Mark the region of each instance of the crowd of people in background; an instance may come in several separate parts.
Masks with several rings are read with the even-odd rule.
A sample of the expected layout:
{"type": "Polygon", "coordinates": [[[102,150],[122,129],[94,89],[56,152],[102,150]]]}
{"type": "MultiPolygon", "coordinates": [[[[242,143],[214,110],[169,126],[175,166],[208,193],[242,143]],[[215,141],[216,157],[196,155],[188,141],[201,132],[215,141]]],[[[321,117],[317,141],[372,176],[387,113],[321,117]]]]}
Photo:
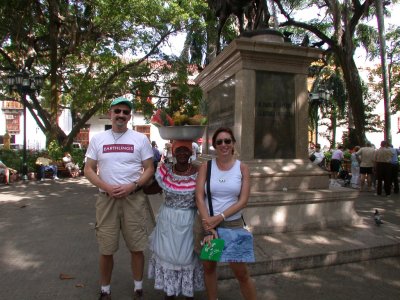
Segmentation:
{"type": "Polygon", "coordinates": [[[362,146],[356,146],[350,149],[344,149],[343,145],[339,145],[334,149],[326,149],[322,152],[320,144],[312,145],[309,150],[309,158],[313,163],[330,172],[330,187],[341,186],[347,186],[364,191],[375,192],[376,195],[382,195],[383,191],[385,196],[389,196],[393,193],[398,194],[399,190],[398,175],[399,177],[399,162],[400,148],[395,148],[386,141],[382,141],[378,150],[372,143],[368,142],[362,146]],[[331,158],[328,164],[327,157],[331,158]],[[332,155],[325,155],[329,153],[332,155]],[[348,155],[346,159],[346,152],[348,155]]]}

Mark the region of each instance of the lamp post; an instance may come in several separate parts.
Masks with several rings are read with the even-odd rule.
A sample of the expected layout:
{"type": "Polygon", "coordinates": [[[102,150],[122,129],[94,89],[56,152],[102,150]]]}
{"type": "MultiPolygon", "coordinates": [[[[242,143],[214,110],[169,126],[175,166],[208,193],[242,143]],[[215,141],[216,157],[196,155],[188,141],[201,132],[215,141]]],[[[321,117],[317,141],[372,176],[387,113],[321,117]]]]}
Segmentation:
{"type": "Polygon", "coordinates": [[[319,143],[318,142],[318,127],[319,115],[318,108],[319,108],[321,104],[326,103],[329,99],[331,95],[331,91],[327,90],[323,88],[319,88],[321,89],[318,89],[318,92],[310,93],[309,96],[309,100],[310,104],[315,102],[316,106],[316,110],[315,127],[315,144],[319,143]]]}
{"type": "Polygon", "coordinates": [[[9,74],[5,80],[9,88],[11,94],[14,90],[18,92],[21,98],[20,102],[23,104],[23,121],[24,125],[23,130],[23,153],[22,176],[23,181],[28,179],[27,173],[26,140],[26,95],[36,92],[39,94],[41,88],[43,84],[43,78],[42,76],[30,74],[27,70],[22,70],[24,71],[17,72],[13,74],[9,74]]]}

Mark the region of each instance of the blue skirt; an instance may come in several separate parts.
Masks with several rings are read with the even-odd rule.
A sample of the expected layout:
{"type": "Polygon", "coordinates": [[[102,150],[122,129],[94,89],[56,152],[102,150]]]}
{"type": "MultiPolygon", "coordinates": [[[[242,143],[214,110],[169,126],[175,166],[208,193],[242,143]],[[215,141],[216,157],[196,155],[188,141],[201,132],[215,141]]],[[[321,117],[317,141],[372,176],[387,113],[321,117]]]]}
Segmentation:
{"type": "Polygon", "coordinates": [[[218,236],[225,241],[225,244],[220,261],[221,262],[255,262],[253,243],[253,236],[250,232],[243,228],[221,228],[217,228],[218,236]]]}

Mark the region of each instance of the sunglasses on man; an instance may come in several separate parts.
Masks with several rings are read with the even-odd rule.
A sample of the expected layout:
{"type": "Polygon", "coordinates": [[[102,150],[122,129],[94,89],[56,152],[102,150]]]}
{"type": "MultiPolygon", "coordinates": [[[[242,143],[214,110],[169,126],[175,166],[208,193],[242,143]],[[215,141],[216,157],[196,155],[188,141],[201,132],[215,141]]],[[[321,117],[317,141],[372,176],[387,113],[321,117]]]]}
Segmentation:
{"type": "Polygon", "coordinates": [[[121,112],[125,115],[130,115],[131,113],[131,111],[129,110],[115,109],[112,111],[116,114],[120,114],[121,112]]]}
{"type": "Polygon", "coordinates": [[[232,139],[220,139],[216,140],[216,145],[222,145],[222,143],[226,143],[224,144],[228,145],[232,143],[232,139]]]}

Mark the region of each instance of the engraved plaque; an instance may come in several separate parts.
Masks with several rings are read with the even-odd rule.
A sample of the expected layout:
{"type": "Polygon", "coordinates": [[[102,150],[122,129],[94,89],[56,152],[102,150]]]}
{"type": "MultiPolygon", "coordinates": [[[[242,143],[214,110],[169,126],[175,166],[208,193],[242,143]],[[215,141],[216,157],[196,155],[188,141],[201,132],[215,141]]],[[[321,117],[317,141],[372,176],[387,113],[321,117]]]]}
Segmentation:
{"type": "Polygon", "coordinates": [[[259,159],[274,159],[295,158],[295,96],[294,98],[295,83],[293,74],[258,71],[256,73],[256,91],[255,114],[255,133],[254,158],[259,159]]]}
{"type": "Polygon", "coordinates": [[[211,139],[216,129],[220,127],[228,127],[232,128],[234,125],[234,118],[235,96],[235,77],[233,76],[226,80],[216,87],[209,91],[208,96],[208,153],[213,153],[212,149],[209,148],[213,145],[211,139]]]}

